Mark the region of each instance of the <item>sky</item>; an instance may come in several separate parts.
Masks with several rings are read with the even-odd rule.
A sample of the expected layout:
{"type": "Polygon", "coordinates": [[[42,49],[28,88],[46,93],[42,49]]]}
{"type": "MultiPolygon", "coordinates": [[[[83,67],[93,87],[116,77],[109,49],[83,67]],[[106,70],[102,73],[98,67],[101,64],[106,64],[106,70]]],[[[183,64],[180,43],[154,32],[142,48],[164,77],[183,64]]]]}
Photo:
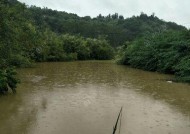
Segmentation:
{"type": "Polygon", "coordinates": [[[112,14],[117,13],[120,15],[122,15],[126,18],[131,17],[134,15],[138,15],[142,12],[146,13],[146,14],[150,15],[154,12],[157,17],[166,21],[170,21],[175,22],[178,24],[180,24],[190,28],[190,0],[17,0],[24,3],[27,5],[34,5],[40,7],[46,7],[50,8],[54,10],[63,11],[65,11],[69,13],[74,13],[80,16],[88,16],[95,17],[99,15],[100,14],[107,16],[108,14],[112,14]]]}

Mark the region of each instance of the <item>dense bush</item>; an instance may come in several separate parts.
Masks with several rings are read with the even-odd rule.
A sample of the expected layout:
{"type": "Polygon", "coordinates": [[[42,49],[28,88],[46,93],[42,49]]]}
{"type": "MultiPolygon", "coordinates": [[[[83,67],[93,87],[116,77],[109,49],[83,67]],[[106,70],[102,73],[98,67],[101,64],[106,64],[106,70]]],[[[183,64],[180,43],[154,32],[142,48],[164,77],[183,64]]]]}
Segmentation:
{"type": "Polygon", "coordinates": [[[190,82],[190,56],[185,56],[185,57],[181,59],[179,63],[175,66],[176,73],[177,77],[178,75],[177,80],[185,82],[190,82]]]}
{"type": "Polygon", "coordinates": [[[133,67],[151,71],[156,71],[164,73],[171,73],[176,75],[178,80],[190,82],[190,31],[180,31],[178,32],[168,31],[166,32],[158,33],[141,38],[125,46],[119,51],[120,55],[118,62],[122,64],[127,64],[132,66],[133,67]]]}
{"type": "Polygon", "coordinates": [[[8,89],[11,89],[13,92],[14,94],[16,91],[16,86],[19,81],[15,76],[16,76],[16,72],[15,70],[11,68],[6,68],[8,69],[0,69],[0,94],[4,94],[8,92],[8,89]]]}
{"type": "Polygon", "coordinates": [[[32,63],[30,59],[18,54],[16,55],[11,55],[10,59],[9,60],[9,65],[19,67],[31,67],[32,65],[32,63]]]}
{"type": "Polygon", "coordinates": [[[50,39],[46,45],[48,49],[48,50],[43,57],[45,57],[44,60],[45,61],[59,61],[78,60],[92,60],[90,59],[97,60],[108,60],[113,58],[114,56],[114,50],[108,43],[105,39],[95,39],[87,38],[87,39],[80,36],[75,36],[67,34],[58,36],[53,37],[51,40],[50,39]]]}
{"type": "Polygon", "coordinates": [[[113,58],[114,56],[114,51],[113,49],[108,43],[105,39],[87,39],[86,43],[90,50],[90,57],[91,59],[102,60],[108,60],[113,58]]]}

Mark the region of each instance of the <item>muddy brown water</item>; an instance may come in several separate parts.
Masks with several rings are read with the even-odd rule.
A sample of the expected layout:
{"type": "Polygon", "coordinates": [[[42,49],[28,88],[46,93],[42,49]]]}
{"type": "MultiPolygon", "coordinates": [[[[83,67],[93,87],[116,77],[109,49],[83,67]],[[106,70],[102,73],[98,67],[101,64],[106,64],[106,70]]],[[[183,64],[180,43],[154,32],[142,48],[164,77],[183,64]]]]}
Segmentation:
{"type": "Polygon", "coordinates": [[[0,134],[112,134],[113,128],[119,111],[122,105],[123,107],[120,134],[190,134],[190,87],[188,84],[167,82],[167,80],[172,78],[173,76],[139,70],[120,65],[116,65],[110,61],[79,61],[81,62],[39,63],[36,68],[18,69],[19,75],[22,82],[17,89],[17,94],[15,95],[10,94],[6,96],[0,96],[0,134]]]}

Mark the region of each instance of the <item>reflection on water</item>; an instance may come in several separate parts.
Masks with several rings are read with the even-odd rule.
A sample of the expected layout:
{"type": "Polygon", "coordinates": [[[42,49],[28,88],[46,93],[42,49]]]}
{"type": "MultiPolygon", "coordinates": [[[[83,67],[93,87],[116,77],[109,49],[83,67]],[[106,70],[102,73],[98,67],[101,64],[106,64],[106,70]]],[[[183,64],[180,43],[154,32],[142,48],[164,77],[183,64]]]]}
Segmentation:
{"type": "Polygon", "coordinates": [[[0,133],[3,134],[59,134],[111,134],[116,119],[121,106],[123,106],[122,122],[120,134],[190,134],[190,86],[187,84],[167,82],[172,76],[132,69],[125,66],[116,65],[109,61],[104,62],[96,61],[82,61],[80,62],[50,63],[39,63],[37,68],[21,69],[19,70],[19,76],[22,81],[17,90],[18,94],[14,95],[2,96],[0,98],[0,133]]]}

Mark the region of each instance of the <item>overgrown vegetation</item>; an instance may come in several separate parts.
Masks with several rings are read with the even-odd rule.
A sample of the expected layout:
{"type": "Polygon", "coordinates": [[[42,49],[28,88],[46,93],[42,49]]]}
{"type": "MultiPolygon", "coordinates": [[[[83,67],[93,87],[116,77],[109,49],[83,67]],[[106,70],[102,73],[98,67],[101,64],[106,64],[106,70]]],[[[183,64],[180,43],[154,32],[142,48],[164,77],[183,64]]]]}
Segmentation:
{"type": "Polygon", "coordinates": [[[142,68],[147,70],[174,73],[179,76],[179,78],[183,77],[184,81],[188,81],[188,69],[189,65],[188,60],[188,56],[183,56],[182,52],[178,52],[182,55],[175,55],[175,52],[189,46],[189,39],[184,37],[188,32],[184,33],[176,32],[179,31],[186,31],[186,28],[171,22],[166,22],[160,19],[153,14],[149,16],[143,13],[138,16],[134,16],[126,19],[121,15],[116,14],[106,16],[102,16],[101,14],[94,18],[88,16],[80,17],[75,14],[71,14],[57,11],[46,8],[41,8],[34,6],[28,6],[15,0],[1,0],[0,4],[0,68],[1,92],[6,92],[8,87],[14,91],[17,83],[18,82],[15,77],[14,69],[9,69],[14,66],[19,67],[30,67],[33,62],[54,61],[90,60],[104,60],[113,59],[114,55],[114,49],[119,46],[120,46],[126,42],[133,42],[128,44],[132,44],[123,49],[122,48],[121,59],[122,63],[131,65],[134,67],[142,68]],[[150,33],[160,33],[147,38],[150,33]],[[164,61],[158,61],[157,57],[165,59],[164,61]],[[171,30],[176,31],[171,34],[166,32],[171,30]],[[143,47],[148,41],[149,46],[143,47]],[[172,64],[179,63],[174,67],[172,64]],[[182,45],[186,43],[186,47],[182,45]],[[161,31],[167,31],[164,33],[161,31]],[[167,51],[171,51],[168,54],[167,51]],[[165,38],[166,35],[167,41],[165,38]]]}
{"type": "Polygon", "coordinates": [[[126,43],[119,51],[120,55],[118,55],[118,62],[122,64],[129,65],[133,67],[151,71],[156,71],[164,73],[168,73],[175,74],[176,76],[176,80],[186,82],[190,82],[190,31],[186,30],[184,31],[167,31],[150,35],[148,35],[142,38],[140,38],[130,43],[126,43]]]}
{"type": "Polygon", "coordinates": [[[11,68],[6,68],[8,69],[0,69],[0,94],[6,94],[8,91],[8,89],[11,89],[13,93],[16,93],[16,86],[19,81],[15,76],[16,75],[16,71],[15,70],[11,68]]]}

